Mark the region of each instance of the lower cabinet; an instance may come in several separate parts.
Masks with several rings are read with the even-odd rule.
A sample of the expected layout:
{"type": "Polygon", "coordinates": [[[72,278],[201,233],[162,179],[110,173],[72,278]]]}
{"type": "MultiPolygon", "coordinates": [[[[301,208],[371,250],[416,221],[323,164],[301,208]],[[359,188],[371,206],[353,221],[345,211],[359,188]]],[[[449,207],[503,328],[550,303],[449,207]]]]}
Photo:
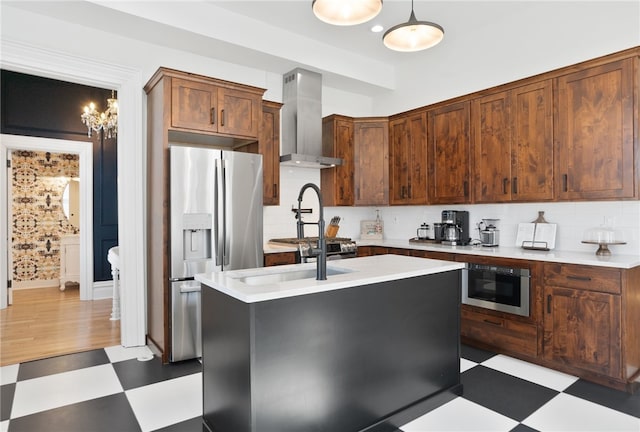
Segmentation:
{"type": "Polygon", "coordinates": [[[479,342],[489,348],[503,352],[533,357],[538,356],[538,330],[535,323],[530,323],[520,322],[515,320],[481,312],[472,307],[462,305],[461,320],[461,335],[464,339],[479,342]]]}
{"type": "Polygon", "coordinates": [[[296,264],[298,261],[296,252],[289,252],[269,253],[264,255],[264,267],[272,266],[292,264],[296,264]]]}
{"type": "MultiPolygon", "coordinates": [[[[544,292],[544,359],[563,366],[580,371],[591,372],[618,380],[622,380],[622,298],[622,271],[618,269],[601,268],[573,265],[546,264],[544,270],[545,287],[544,292]]],[[[639,347],[640,342],[636,341],[636,351],[639,347]]]]}

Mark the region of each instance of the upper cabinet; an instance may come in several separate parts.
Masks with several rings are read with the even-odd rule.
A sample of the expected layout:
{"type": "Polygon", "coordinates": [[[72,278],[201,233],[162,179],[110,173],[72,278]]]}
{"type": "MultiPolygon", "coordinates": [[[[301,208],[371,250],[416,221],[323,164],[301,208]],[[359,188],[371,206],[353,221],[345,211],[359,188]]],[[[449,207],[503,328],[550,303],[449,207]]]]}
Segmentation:
{"type": "Polygon", "coordinates": [[[389,186],[390,204],[395,205],[420,204],[427,204],[427,185],[428,181],[427,150],[427,126],[426,111],[394,117],[389,123],[389,161],[390,179],[389,186]]]}
{"type": "Polygon", "coordinates": [[[389,205],[389,121],[385,118],[363,118],[354,120],[354,175],[355,191],[354,204],[363,206],[372,205],[389,205]]]}
{"type": "Polygon", "coordinates": [[[429,204],[447,204],[470,203],[470,100],[441,106],[427,111],[428,132],[427,136],[429,169],[429,204]]]}
{"type": "Polygon", "coordinates": [[[176,129],[257,139],[260,125],[262,96],[264,90],[213,79],[187,75],[186,77],[172,76],[171,81],[171,127],[176,129]]]}
{"type": "Polygon", "coordinates": [[[262,101],[262,113],[261,126],[258,141],[247,144],[234,147],[235,151],[245,152],[263,155],[263,205],[279,205],[280,201],[280,111],[282,104],[276,102],[262,101]]]}
{"type": "Polygon", "coordinates": [[[279,188],[280,190],[280,111],[282,104],[268,101],[263,101],[262,106],[262,126],[259,134],[258,147],[258,153],[263,155],[263,201],[265,205],[279,205],[280,201],[279,188]]]}
{"type": "Polygon", "coordinates": [[[325,168],[321,170],[321,185],[323,193],[323,201],[326,206],[383,205],[388,205],[388,121],[384,118],[362,118],[356,119],[339,115],[331,115],[323,119],[323,155],[339,158],[343,160],[342,165],[331,168],[325,168]]]}
{"type": "Polygon", "coordinates": [[[322,155],[329,156],[342,159],[342,165],[330,168],[321,169],[321,186],[323,194],[324,206],[354,206],[354,127],[353,118],[335,115],[323,118],[322,130],[322,155]]]}
{"type": "Polygon", "coordinates": [[[586,68],[557,78],[556,123],[555,135],[556,141],[556,189],[558,198],[576,200],[638,198],[637,173],[634,168],[637,148],[633,141],[638,139],[638,101],[634,102],[634,89],[637,98],[638,60],[634,57],[586,68]]]}
{"type": "Polygon", "coordinates": [[[538,201],[553,199],[553,124],[552,85],[551,80],[545,80],[540,82],[494,93],[472,100],[472,130],[474,203],[521,201],[538,201]]]}

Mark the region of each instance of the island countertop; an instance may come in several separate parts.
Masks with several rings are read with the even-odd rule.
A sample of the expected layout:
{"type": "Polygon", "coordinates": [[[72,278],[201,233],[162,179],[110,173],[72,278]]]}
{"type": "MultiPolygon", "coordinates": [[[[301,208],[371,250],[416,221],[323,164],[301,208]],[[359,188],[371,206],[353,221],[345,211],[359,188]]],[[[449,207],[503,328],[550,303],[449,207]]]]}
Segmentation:
{"type": "Polygon", "coordinates": [[[315,279],[316,263],[297,264],[260,268],[207,273],[195,275],[195,280],[246,303],[252,303],[348,288],[352,287],[463,269],[465,264],[461,263],[413,257],[393,255],[374,256],[332,261],[327,262],[327,280],[319,281],[315,279]],[[292,273],[307,271],[311,273],[311,277],[288,280],[278,280],[277,275],[284,273],[292,273]]]}

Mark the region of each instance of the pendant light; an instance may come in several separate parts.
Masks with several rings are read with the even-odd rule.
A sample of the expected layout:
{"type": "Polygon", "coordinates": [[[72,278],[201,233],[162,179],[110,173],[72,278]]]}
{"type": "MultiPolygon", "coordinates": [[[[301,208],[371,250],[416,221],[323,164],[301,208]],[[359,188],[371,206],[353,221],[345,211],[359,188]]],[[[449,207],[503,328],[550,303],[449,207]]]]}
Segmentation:
{"type": "Polygon", "coordinates": [[[383,36],[383,43],[389,48],[396,51],[411,52],[423,50],[434,46],[440,42],[444,36],[444,29],[439,25],[431,22],[423,21],[418,21],[415,16],[412,0],[411,14],[408,21],[390,28],[383,36]]]}
{"type": "Polygon", "coordinates": [[[379,13],[382,8],[382,0],[314,0],[312,3],[312,9],[317,18],[329,24],[343,26],[355,25],[363,23],[372,19],[379,13]]]}

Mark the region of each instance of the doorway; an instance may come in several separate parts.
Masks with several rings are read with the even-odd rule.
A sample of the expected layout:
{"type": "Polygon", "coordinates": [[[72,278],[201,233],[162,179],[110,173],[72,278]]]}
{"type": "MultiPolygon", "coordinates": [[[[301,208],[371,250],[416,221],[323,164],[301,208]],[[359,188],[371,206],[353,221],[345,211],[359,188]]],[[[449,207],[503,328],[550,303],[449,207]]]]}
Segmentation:
{"type": "Polygon", "coordinates": [[[3,336],[1,364],[65,354],[117,344],[120,340],[120,321],[110,321],[111,299],[93,301],[92,206],[92,143],[10,135],[1,135],[0,153],[12,163],[0,178],[0,186],[7,196],[2,205],[3,220],[7,222],[8,240],[8,278],[11,287],[8,292],[10,306],[1,311],[3,336]],[[76,234],[79,239],[79,287],[61,291],[59,283],[59,254],[61,238],[64,234],[76,234]],[[73,215],[64,215],[62,197],[72,179],[79,183],[77,225],[72,224],[73,215]]]}
{"type": "MultiPolygon", "coordinates": [[[[143,103],[141,71],[133,68],[77,56],[62,51],[40,47],[17,41],[3,40],[3,53],[0,63],[1,68],[58,79],[70,79],[79,83],[118,90],[118,101],[121,113],[118,129],[118,138],[124,145],[118,147],[117,153],[118,173],[118,218],[119,222],[118,231],[121,264],[120,278],[123,289],[121,295],[122,310],[121,317],[121,344],[126,347],[146,345],[146,325],[145,302],[146,281],[145,274],[145,177],[145,156],[143,103]]],[[[0,309],[6,308],[6,248],[0,248],[0,309]]],[[[6,239],[6,227],[0,223],[0,238],[6,239]]],[[[0,170],[0,176],[6,176],[6,170],[0,170]]],[[[0,194],[6,194],[6,190],[0,186],[0,194]]],[[[0,154],[3,145],[0,141],[0,154]]]]}

